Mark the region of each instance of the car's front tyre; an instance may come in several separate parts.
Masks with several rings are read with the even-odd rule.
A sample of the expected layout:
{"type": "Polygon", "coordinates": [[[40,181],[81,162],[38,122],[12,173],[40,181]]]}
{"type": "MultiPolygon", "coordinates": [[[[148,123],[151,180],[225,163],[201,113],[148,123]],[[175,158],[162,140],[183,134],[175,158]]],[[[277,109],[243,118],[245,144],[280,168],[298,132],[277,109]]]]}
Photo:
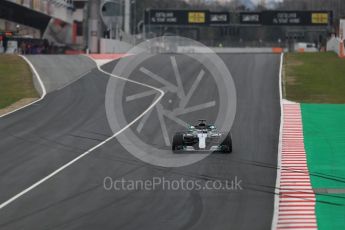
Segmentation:
{"type": "Polygon", "coordinates": [[[176,153],[179,151],[183,150],[184,143],[183,140],[183,134],[181,133],[176,133],[173,137],[172,146],[172,150],[175,154],[176,153]]]}
{"type": "Polygon", "coordinates": [[[232,153],[232,140],[230,132],[223,141],[222,146],[222,152],[225,153],[232,153]]]}

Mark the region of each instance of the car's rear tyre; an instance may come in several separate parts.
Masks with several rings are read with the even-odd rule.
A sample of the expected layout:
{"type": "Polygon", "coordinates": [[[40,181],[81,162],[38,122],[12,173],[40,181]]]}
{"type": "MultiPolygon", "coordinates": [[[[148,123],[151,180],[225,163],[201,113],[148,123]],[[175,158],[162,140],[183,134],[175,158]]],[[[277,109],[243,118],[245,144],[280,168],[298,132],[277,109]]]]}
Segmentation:
{"type": "Polygon", "coordinates": [[[183,150],[184,143],[183,140],[183,134],[181,133],[176,133],[173,137],[172,146],[172,150],[175,154],[176,153],[179,151],[183,150]]]}
{"type": "Polygon", "coordinates": [[[225,153],[232,153],[232,140],[230,132],[223,141],[222,146],[222,152],[225,153]]]}

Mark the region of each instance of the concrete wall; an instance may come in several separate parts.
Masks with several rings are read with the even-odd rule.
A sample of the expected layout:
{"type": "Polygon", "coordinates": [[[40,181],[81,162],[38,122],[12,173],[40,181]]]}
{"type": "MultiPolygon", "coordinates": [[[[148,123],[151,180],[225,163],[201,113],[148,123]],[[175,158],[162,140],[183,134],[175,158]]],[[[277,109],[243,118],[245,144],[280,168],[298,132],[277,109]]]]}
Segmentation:
{"type": "Polygon", "coordinates": [[[327,48],[326,46],[327,51],[333,51],[337,53],[339,57],[344,57],[344,47],[341,51],[341,46],[344,46],[344,43],[342,43],[341,39],[340,39],[336,37],[332,37],[327,43],[327,48]]]}
{"type": "Polygon", "coordinates": [[[317,52],[319,51],[318,48],[315,47],[315,44],[309,43],[296,43],[294,49],[297,52],[317,52]]]}
{"type": "Polygon", "coordinates": [[[283,49],[279,48],[259,47],[242,47],[244,48],[228,47],[222,48],[216,47],[212,47],[206,48],[202,47],[184,46],[179,46],[178,48],[178,52],[183,53],[209,53],[210,51],[209,49],[213,50],[216,53],[278,53],[283,51],[283,49]]]}
{"type": "Polygon", "coordinates": [[[109,39],[100,39],[100,53],[125,53],[131,49],[132,47],[132,45],[128,43],[117,40],[109,39]]]}

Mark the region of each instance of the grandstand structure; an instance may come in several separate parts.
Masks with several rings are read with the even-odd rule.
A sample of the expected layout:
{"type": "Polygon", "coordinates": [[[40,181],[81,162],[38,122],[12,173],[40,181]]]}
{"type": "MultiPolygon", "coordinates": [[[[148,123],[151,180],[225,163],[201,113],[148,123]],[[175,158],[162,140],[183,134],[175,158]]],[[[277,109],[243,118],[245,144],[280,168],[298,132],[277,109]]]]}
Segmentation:
{"type": "Polygon", "coordinates": [[[60,46],[68,45],[73,46],[85,46],[86,38],[86,34],[84,23],[86,6],[85,1],[61,0],[3,0],[0,4],[0,32],[4,34],[7,32],[13,35],[8,39],[46,39],[51,43],[60,46]]]}

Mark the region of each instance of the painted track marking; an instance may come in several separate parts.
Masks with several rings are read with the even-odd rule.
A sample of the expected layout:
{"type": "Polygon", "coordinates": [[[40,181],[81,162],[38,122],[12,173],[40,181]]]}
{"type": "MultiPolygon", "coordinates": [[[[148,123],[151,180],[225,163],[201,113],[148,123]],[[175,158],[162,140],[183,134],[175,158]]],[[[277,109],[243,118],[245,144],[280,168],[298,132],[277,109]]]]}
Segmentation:
{"type": "Polygon", "coordinates": [[[284,101],[283,104],[283,121],[282,140],[283,144],[282,148],[280,166],[281,170],[279,171],[280,175],[279,200],[279,207],[276,211],[278,217],[275,229],[317,229],[317,223],[315,215],[315,195],[312,188],[308,169],[304,145],[303,128],[300,105],[296,103],[292,103],[284,101]],[[301,214],[308,215],[306,218],[301,214]],[[299,170],[297,171],[289,171],[291,170],[299,170]],[[305,218],[296,218],[298,217],[303,217],[305,218]]]}
{"type": "Polygon", "coordinates": [[[281,57],[279,83],[280,96],[281,114],[281,119],[279,141],[278,151],[277,174],[274,205],[274,212],[272,222],[272,229],[317,229],[317,223],[315,215],[315,203],[316,199],[310,182],[310,178],[307,163],[304,143],[303,128],[300,105],[283,100],[282,95],[282,75],[284,56],[282,53],[281,57]]]}
{"type": "MultiPolygon", "coordinates": [[[[0,210],[4,208],[16,200],[37,187],[43,183],[56,175],[73,164],[100,147],[113,139],[131,126],[140,119],[154,107],[161,99],[164,95],[164,92],[161,90],[152,86],[139,82],[138,82],[108,73],[101,69],[99,65],[96,63],[99,71],[102,72],[111,77],[113,77],[126,81],[146,87],[156,90],[161,94],[147,109],[136,118],[128,124],[113,135],[97,145],[75,158],[59,168],[54,171],[50,174],[35,183],[21,192],[12,197],[6,201],[0,204],[0,210]]],[[[30,62],[30,66],[34,67],[33,66],[30,62]]],[[[30,61],[26,59],[26,61],[28,61],[29,62],[30,61]]],[[[44,98],[40,99],[41,100],[44,98]]]]}
{"type": "Polygon", "coordinates": [[[282,73],[283,69],[284,53],[281,53],[280,63],[279,76],[279,89],[280,103],[281,117],[280,121],[279,140],[278,148],[277,167],[277,172],[275,190],[273,215],[271,229],[274,230],[276,229],[278,221],[279,198],[279,191],[281,176],[281,170],[279,166],[281,165],[282,157],[282,150],[283,146],[282,137],[284,121],[283,106],[283,102],[282,95],[283,97],[282,86],[282,73]]]}

